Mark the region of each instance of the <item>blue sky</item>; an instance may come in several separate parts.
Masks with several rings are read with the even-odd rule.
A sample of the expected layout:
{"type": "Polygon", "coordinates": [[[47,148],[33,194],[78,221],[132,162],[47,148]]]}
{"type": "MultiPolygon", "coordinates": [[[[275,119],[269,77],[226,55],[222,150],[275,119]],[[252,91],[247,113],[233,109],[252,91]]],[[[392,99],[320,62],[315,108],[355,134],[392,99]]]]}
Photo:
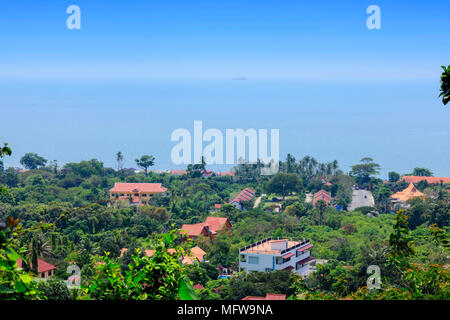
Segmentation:
{"type": "Polygon", "coordinates": [[[193,129],[193,120],[202,120],[205,128],[280,128],[280,153],[283,158],[289,152],[299,158],[308,153],[321,161],[338,160],[345,171],[362,157],[370,156],[382,166],[382,178],[390,171],[406,173],[418,166],[430,168],[436,175],[450,176],[450,110],[438,100],[440,65],[450,64],[450,38],[448,32],[450,3],[446,1],[333,1],[267,1],[263,0],[191,1],[23,1],[0,1],[0,107],[2,122],[0,137],[13,148],[13,156],[5,160],[6,165],[18,166],[20,157],[27,152],[36,152],[50,160],[57,159],[60,163],[98,158],[113,167],[115,153],[120,150],[126,155],[126,166],[134,166],[134,159],[143,154],[154,154],[157,160],[156,169],[176,168],[169,158],[174,143],[170,141],[170,133],[177,128],[193,129]],[[68,30],[66,9],[71,3],[81,7],[81,30],[68,30]],[[368,30],[366,8],[373,3],[381,8],[381,30],[368,30]]]}

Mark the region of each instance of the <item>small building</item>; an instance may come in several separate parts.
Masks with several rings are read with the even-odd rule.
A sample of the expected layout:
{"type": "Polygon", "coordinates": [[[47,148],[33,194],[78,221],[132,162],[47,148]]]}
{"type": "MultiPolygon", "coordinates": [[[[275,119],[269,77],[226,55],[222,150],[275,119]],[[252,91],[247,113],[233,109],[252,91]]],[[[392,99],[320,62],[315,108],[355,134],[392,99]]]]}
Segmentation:
{"type": "Polygon", "coordinates": [[[331,199],[331,195],[326,191],[322,189],[321,190],[315,193],[313,197],[313,205],[315,206],[317,201],[321,200],[325,202],[328,205],[330,203],[331,199]]]}
{"type": "Polygon", "coordinates": [[[313,246],[309,240],[297,241],[290,241],[286,239],[275,240],[270,237],[240,249],[239,266],[239,271],[243,270],[246,274],[250,271],[268,272],[276,270],[289,270],[304,277],[314,270],[315,259],[310,255],[310,251],[313,246]]]}
{"type": "Polygon", "coordinates": [[[266,295],[265,297],[251,296],[247,296],[240,300],[256,300],[286,300],[286,295],[284,294],[278,294],[266,293],[266,295]]]}
{"type": "Polygon", "coordinates": [[[115,183],[114,187],[109,190],[111,200],[119,201],[119,202],[124,204],[143,205],[147,204],[151,197],[156,194],[164,194],[168,190],[159,183],[115,183]]]}
{"type": "Polygon", "coordinates": [[[214,207],[213,212],[221,211],[219,210],[222,208],[223,204],[214,204],[214,207]]]}
{"type": "Polygon", "coordinates": [[[235,198],[230,201],[230,203],[238,209],[240,210],[244,209],[243,204],[245,202],[253,200],[255,196],[255,191],[249,188],[245,188],[245,189],[238,193],[235,198]]]}
{"type": "Polygon", "coordinates": [[[232,226],[227,218],[219,217],[214,217],[208,216],[205,221],[206,222],[194,224],[182,224],[181,230],[185,232],[188,238],[195,240],[198,236],[202,235],[206,237],[210,237],[212,241],[220,230],[231,230],[232,226]]]}
{"type": "MultiPolygon", "coordinates": [[[[41,278],[47,279],[51,277],[55,274],[57,268],[54,265],[47,262],[41,259],[38,259],[38,277],[41,278]]],[[[22,268],[23,261],[19,258],[17,261],[18,268],[22,268]]],[[[30,261],[30,268],[32,268],[32,264],[30,261]]]]}
{"type": "Polygon", "coordinates": [[[395,208],[395,206],[406,207],[408,206],[406,202],[411,199],[418,197],[423,198],[425,198],[425,195],[421,192],[411,183],[410,183],[407,188],[394,194],[390,196],[391,203],[395,208]]]}

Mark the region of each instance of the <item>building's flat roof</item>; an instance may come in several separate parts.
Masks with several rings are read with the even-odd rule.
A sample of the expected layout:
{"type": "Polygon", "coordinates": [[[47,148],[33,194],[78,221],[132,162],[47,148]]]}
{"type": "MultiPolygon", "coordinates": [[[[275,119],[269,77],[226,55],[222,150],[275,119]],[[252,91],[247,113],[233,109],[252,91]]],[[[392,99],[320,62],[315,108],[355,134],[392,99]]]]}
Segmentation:
{"type": "Polygon", "coordinates": [[[266,242],[260,244],[253,247],[240,252],[242,254],[254,253],[255,254],[261,254],[276,255],[281,254],[282,249],[274,250],[270,247],[272,243],[277,243],[283,241],[287,241],[288,243],[288,248],[292,247],[301,243],[301,241],[289,241],[286,239],[283,240],[270,240],[266,242]]]}

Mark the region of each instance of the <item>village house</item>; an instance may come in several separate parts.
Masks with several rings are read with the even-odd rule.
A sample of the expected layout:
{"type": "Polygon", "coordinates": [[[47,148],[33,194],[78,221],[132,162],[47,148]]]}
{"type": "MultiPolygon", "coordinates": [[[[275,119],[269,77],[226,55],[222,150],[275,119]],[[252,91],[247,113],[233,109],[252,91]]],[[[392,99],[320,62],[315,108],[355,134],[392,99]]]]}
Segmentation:
{"type": "MultiPolygon", "coordinates": [[[[47,279],[51,277],[55,274],[57,268],[54,265],[47,262],[41,259],[38,259],[38,277],[40,278],[47,279]]],[[[22,268],[22,263],[23,265],[22,259],[19,258],[17,261],[18,268],[22,268]]],[[[30,270],[32,267],[32,263],[30,263],[30,270]]]]}
{"type": "Polygon", "coordinates": [[[270,237],[240,249],[239,254],[239,272],[243,271],[247,273],[251,271],[268,272],[276,270],[290,270],[295,273],[304,277],[314,270],[315,259],[310,255],[310,251],[313,246],[309,240],[297,241],[290,241],[287,239],[274,240],[270,237]]]}
{"type": "Polygon", "coordinates": [[[205,221],[206,222],[194,224],[183,224],[181,228],[182,233],[184,233],[189,238],[193,240],[197,239],[201,235],[212,238],[210,240],[214,240],[218,232],[222,230],[231,230],[232,226],[227,218],[219,217],[212,217],[208,216],[205,221]]]}
{"type": "Polygon", "coordinates": [[[249,188],[246,188],[239,193],[229,202],[238,209],[241,210],[246,209],[243,207],[243,203],[249,201],[253,200],[255,196],[255,191],[249,188]]]}
{"type": "Polygon", "coordinates": [[[412,183],[410,183],[407,188],[394,194],[390,196],[390,200],[392,205],[394,208],[398,207],[402,207],[404,208],[409,206],[407,203],[408,200],[418,197],[425,198],[424,194],[418,190],[416,188],[412,183]]]}
{"type": "Polygon", "coordinates": [[[328,205],[330,203],[331,199],[331,195],[326,191],[322,189],[321,190],[315,193],[313,197],[313,205],[315,206],[317,202],[317,201],[321,200],[325,202],[328,205]]]}
{"type": "Polygon", "coordinates": [[[450,183],[450,177],[434,177],[416,176],[403,176],[401,180],[406,182],[409,183],[417,184],[421,181],[425,181],[429,184],[445,184],[450,183]]]}
{"type": "Polygon", "coordinates": [[[168,190],[160,184],[162,183],[115,183],[114,187],[109,190],[111,200],[118,201],[123,204],[142,205],[148,204],[148,202],[153,195],[158,194],[164,194],[168,190]]]}

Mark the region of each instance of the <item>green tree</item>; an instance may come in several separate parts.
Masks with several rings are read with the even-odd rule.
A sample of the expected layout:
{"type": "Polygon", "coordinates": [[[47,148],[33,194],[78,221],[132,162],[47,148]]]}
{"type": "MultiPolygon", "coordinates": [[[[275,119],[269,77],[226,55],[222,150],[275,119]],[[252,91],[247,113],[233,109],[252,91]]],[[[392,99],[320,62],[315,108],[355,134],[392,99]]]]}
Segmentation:
{"type": "Polygon", "coordinates": [[[267,182],[266,187],[266,192],[271,193],[281,194],[284,201],[285,195],[291,192],[300,192],[303,187],[303,183],[301,178],[297,174],[291,173],[286,173],[280,172],[275,175],[267,182]]]}
{"type": "Polygon", "coordinates": [[[147,175],[147,171],[149,167],[153,166],[155,162],[155,160],[154,156],[148,155],[144,155],[139,159],[135,159],[136,164],[145,171],[145,175],[147,175]]]}
{"type": "Polygon", "coordinates": [[[372,158],[366,157],[360,160],[361,163],[356,165],[352,166],[351,167],[350,175],[355,177],[358,184],[363,185],[369,183],[371,179],[371,176],[374,175],[379,174],[380,166],[380,165],[374,162],[372,158]]]}
{"type": "Polygon", "coordinates": [[[47,160],[44,158],[35,153],[26,153],[20,160],[20,162],[25,168],[30,169],[37,169],[37,168],[45,166],[47,160]]]}
{"type": "Polygon", "coordinates": [[[389,172],[388,174],[390,183],[391,182],[395,182],[399,181],[401,177],[399,173],[395,172],[389,172]]]}
{"type": "Polygon", "coordinates": [[[440,67],[444,70],[441,76],[441,80],[440,97],[442,96],[442,101],[445,106],[450,100],[450,64],[448,67],[442,66],[440,67]]]}
{"type": "Polygon", "coordinates": [[[417,176],[425,176],[429,177],[433,176],[433,174],[429,169],[425,168],[414,168],[413,173],[410,175],[417,176]]]}

